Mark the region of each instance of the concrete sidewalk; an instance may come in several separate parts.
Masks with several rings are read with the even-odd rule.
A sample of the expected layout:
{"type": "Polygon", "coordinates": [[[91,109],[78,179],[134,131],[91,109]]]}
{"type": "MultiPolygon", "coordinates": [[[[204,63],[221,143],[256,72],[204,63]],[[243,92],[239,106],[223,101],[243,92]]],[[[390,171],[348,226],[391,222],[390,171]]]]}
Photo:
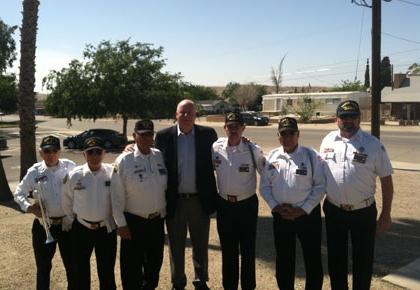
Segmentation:
{"type": "Polygon", "coordinates": [[[405,266],[401,268],[397,271],[386,276],[382,279],[395,285],[414,290],[420,289],[420,258],[405,266]]]}
{"type": "Polygon", "coordinates": [[[416,163],[403,162],[399,161],[392,161],[391,159],[391,162],[393,169],[399,170],[416,171],[420,171],[420,164],[416,163]]]}

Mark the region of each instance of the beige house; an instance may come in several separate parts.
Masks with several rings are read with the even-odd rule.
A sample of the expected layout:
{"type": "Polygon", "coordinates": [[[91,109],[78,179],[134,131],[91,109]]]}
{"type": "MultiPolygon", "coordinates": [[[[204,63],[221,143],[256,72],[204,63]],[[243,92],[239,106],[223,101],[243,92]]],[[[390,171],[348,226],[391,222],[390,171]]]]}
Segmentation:
{"type": "Polygon", "coordinates": [[[420,119],[420,75],[408,75],[400,73],[394,75],[393,87],[385,87],[382,91],[382,96],[381,100],[384,117],[399,120],[406,120],[411,121],[420,119]]]}
{"type": "Polygon", "coordinates": [[[318,116],[335,116],[337,105],[344,100],[353,100],[358,102],[363,115],[365,115],[364,120],[370,117],[371,97],[367,92],[321,92],[319,93],[295,93],[273,94],[263,95],[263,113],[270,115],[280,114],[285,111],[293,111],[293,108],[297,108],[304,100],[306,96],[310,102],[315,103],[315,111],[318,116]]]}

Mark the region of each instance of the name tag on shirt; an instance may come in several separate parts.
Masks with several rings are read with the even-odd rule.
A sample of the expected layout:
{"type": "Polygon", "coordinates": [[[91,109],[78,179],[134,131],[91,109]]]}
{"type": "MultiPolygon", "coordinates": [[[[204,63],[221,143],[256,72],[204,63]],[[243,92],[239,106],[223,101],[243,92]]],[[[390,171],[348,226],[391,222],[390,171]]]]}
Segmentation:
{"type": "Polygon", "coordinates": [[[300,167],[296,169],[296,175],[305,175],[306,177],[307,173],[307,168],[305,167],[300,167]]]}
{"type": "Polygon", "coordinates": [[[242,164],[239,168],[239,172],[248,172],[250,171],[249,164],[242,164]]]}
{"type": "Polygon", "coordinates": [[[353,162],[362,163],[360,164],[365,164],[367,159],[368,155],[366,154],[355,152],[354,153],[353,162]]]}

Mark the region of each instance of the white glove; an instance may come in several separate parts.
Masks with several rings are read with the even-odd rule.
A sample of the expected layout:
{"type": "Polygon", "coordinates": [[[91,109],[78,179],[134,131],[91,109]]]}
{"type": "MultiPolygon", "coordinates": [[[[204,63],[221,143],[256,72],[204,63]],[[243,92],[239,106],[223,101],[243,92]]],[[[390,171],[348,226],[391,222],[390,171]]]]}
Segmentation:
{"type": "Polygon", "coordinates": [[[62,231],[63,231],[67,232],[71,230],[73,221],[74,220],[69,217],[70,216],[65,216],[62,220],[62,231]]]}

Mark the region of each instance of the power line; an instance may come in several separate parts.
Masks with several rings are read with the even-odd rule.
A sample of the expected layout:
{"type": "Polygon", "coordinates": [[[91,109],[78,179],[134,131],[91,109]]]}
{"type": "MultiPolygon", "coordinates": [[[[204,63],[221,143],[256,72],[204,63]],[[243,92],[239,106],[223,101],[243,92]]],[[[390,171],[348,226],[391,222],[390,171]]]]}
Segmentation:
{"type": "Polygon", "coordinates": [[[408,39],[394,35],[386,32],[382,32],[382,34],[386,35],[393,38],[401,40],[412,43],[419,44],[420,44],[420,42],[418,41],[416,41],[408,39]]]}
{"type": "Polygon", "coordinates": [[[416,3],[411,1],[405,0],[396,0],[402,2],[403,2],[403,3],[415,6],[420,7],[420,3],[416,3]]]}

